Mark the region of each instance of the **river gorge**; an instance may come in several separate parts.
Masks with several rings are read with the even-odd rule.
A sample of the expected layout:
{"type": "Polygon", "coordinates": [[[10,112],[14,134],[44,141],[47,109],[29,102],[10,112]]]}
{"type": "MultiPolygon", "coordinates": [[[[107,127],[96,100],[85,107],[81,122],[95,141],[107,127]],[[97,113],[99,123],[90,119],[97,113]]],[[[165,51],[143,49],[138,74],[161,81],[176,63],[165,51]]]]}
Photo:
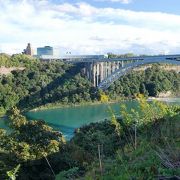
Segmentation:
{"type": "MultiPolygon", "coordinates": [[[[97,122],[102,121],[106,119],[110,119],[110,114],[108,110],[109,105],[113,110],[115,114],[115,115],[120,116],[120,106],[123,102],[129,109],[136,107],[137,103],[135,100],[128,100],[130,101],[118,102],[120,103],[106,104],[90,105],[74,107],[59,108],[53,109],[49,109],[36,111],[32,111],[28,112],[25,114],[28,119],[33,120],[43,120],[45,121],[52,127],[56,130],[62,132],[67,140],[68,140],[73,136],[74,132],[75,129],[82,126],[93,122],[97,122]]],[[[180,103],[180,98],[163,98],[162,101],[169,104],[175,104],[179,105],[180,103]]],[[[1,120],[0,123],[0,127],[4,128],[8,128],[5,124],[5,120],[1,120]]]]}

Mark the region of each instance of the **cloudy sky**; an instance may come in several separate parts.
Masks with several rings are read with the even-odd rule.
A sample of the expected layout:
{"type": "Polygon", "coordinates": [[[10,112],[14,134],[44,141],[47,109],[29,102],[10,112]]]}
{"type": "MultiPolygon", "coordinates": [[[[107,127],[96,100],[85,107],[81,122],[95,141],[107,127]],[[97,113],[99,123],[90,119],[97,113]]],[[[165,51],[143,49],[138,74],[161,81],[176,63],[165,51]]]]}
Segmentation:
{"type": "Polygon", "coordinates": [[[122,54],[122,53],[149,54],[180,54],[180,0],[84,0],[86,1],[78,0],[0,0],[0,52],[12,53],[20,53],[26,46],[29,41],[35,49],[41,46],[49,45],[54,47],[60,51],[63,54],[68,51],[72,52],[72,54],[103,54],[109,52],[122,54]]]}

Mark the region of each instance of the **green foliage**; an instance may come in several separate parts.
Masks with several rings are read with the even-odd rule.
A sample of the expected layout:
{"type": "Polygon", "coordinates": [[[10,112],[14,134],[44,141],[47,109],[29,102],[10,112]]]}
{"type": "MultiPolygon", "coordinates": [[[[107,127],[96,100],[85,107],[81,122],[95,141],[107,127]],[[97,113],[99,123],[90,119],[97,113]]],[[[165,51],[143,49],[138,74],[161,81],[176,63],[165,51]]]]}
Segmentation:
{"type": "Polygon", "coordinates": [[[16,180],[16,178],[18,171],[20,167],[20,165],[19,165],[12,170],[7,172],[8,177],[12,180],[16,180]]]}
{"type": "MultiPolygon", "coordinates": [[[[111,160],[105,158],[103,162],[104,173],[102,177],[99,171],[98,172],[99,167],[97,162],[90,168],[86,174],[85,179],[106,179],[104,180],[113,179],[156,179],[157,176],[171,177],[180,173],[180,168],[178,164],[179,160],[180,151],[179,147],[179,125],[180,111],[178,110],[175,114],[170,116],[166,113],[162,116],[161,114],[158,119],[150,121],[148,127],[148,135],[144,130],[144,123],[138,129],[138,137],[137,148],[135,149],[126,142],[122,152],[122,146],[118,148],[115,159],[111,157],[111,160]],[[170,164],[172,166],[167,166],[170,164]]],[[[172,112],[173,108],[170,108],[172,112]]],[[[154,118],[157,118],[156,114],[154,118]]],[[[147,122],[144,122],[146,126],[147,122]]]]}
{"type": "MultiPolygon", "coordinates": [[[[46,62],[41,62],[28,56],[22,55],[14,55],[10,57],[8,55],[6,58],[7,63],[3,62],[6,60],[4,60],[0,66],[4,66],[13,67],[11,66],[20,67],[24,67],[24,70],[17,70],[12,72],[11,75],[0,75],[0,113],[4,113],[6,111],[10,109],[14,106],[18,106],[18,108],[25,110],[35,108],[49,104],[60,104],[64,105],[71,104],[89,102],[93,101],[97,99],[96,95],[94,93],[94,89],[89,81],[80,73],[83,65],[74,66],[60,61],[46,62]]],[[[5,59],[5,55],[0,55],[1,59],[5,59]]]]}
{"type": "MultiPolygon", "coordinates": [[[[129,109],[124,105],[121,109],[122,119],[115,117],[112,110],[109,110],[111,115],[111,120],[97,123],[92,123],[86,126],[77,129],[75,135],[66,147],[62,153],[65,162],[68,162],[68,168],[60,173],[60,175],[68,174],[70,168],[70,175],[72,167],[77,167],[79,168],[72,177],[78,177],[83,175],[82,172],[86,173],[84,179],[153,179],[159,175],[163,175],[167,176],[178,175],[180,169],[168,169],[162,165],[164,164],[157,155],[156,151],[160,148],[166,153],[168,154],[168,160],[178,162],[179,154],[178,142],[179,134],[179,114],[180,112],[178,107],[170,107],[163,103],[157,102],[147,102],[145,97],[142,95],[137,95],[138,100],[137,109],[129,109]],[[101,145],[101,151],[103,171],[103,176],[101,176],[98,159],[98,145],[101,145]],[[134,148],[134,123],[137,127],[137,143],[136,148],[134,148]],[[171,147],[170,151],[167,149],[171,147]]],[[[107,99],[104,94],[102,99],[107,99]]]]}
{"type": "Polygon", "coordinates": [[[10,56],[6,54],[1,53],[0,56],[0,68],[1,66],[10,67],[29,67],[35,64],[37,64],[38,60],[33,58],[30,56],[22,54],[18,54],[10,56]]]}
{"type": "MultiPolygon", "coordinates": [[[[49,105],[63,105],[82,104],[88,102],[92,102],[100,99],[100,92],[96,92],[94,87],[92,85],[84,76],[81,70],[84,67],[83,64],[75,65],[64,63],[60,61],[46,62],[41,62],[38,60],[28,56],[19,54],[17,55],[9,56],[2,54],[0,56],[1,60],[0,66],[15,67],[22,67],[26,69],[22,70],[17,70],[12,72],[11,75],[0,75],[0,113],[3,114],[14,106],[18,106],[19,109],[26,110],[49,105]]],[[[140,93],[151,96],[157,96],[161,92],[171,91],[177,94],[180,90],[180,78],[179,74],[172,71],[169,72],[159,68],[156,66],[151,67],[142,72],[133,72],[122,77],[120,79],[110,86],[106,93],[109,100],[116,100],[121,98],[119,97],[134,97],[134,95],[140,93]]],[[[132,55],[124,55],[128,57],[132,55]]],[[[106,99],[103,100],[101,96],[101,100],[105,101],[106,99]]]]}
{"type": "Polygon", "coordinates": [[[29,159],[32,159],[30,160],[41,158],[48,155],[49,154],[57,152],[61,146],[61,145],[65,143],[65,141],[61,133],[54,131],[50,126],[46,125],[44,121],[27,121],[25,117],[21,115],[19,110],[17,108],[13,108],[11,112],[10,118],[11,124],[10,122],[11,127],[15,129],[15,130],[10,136],[13,141],[12,144],[5,145],[5,149],[10,150],[20,159],[25,161],[29,159]],[[18,140],[17,144],[16,140],[18,140]]]}
{"type": "MultiPolygon", "coordinates": [[[[14,66],[25,67],[25,70],[21,71],[15,71],[9,76],[1,76],[0,81],[0,90],[1,92],[0,97],[1,111],[7,110],[17,104],[21,108],[25,109],[29,109],[48,104],[49,103],[56,103],[65,104],[80,103],[92,101],[98,98],[98,96],[94,94],[93,89],[91,83],[86,80],[79,74],[81,67],[72,67],[72,65],[66,64],[62,62],[41,63],[37,60],[25,55],[14,55],[11,57],[4,55],[0,55],[1,60],[1,66],[14,66]]],[[[114,99],[118,96],[132,96],[135,94],[142,93],[146,95],[155,96],[160,92],[170,90],[178,92],[180,88],[179,83],[180,82],[179,75],[173,72],[167,72],[160,69],[156,66],[153,66],[153,68],[148,69],[143,72],[133,72],[126,76],[122,77],[111,86],[108,91],[109,97],[114,99]]]]}
{"type": "Polygon", "coordinates": [[[134,97],[135,94],[143,94],[147,96],[153,96],[153,97],[157,96],[162,92],[167,93],[165,92],[170,91],[175,94],[179,94],[180,88],[180,74],[173,71],[169,71],[163,70],[164,69],[158,67],[158,65],[154,65],[150,68],[148,68],[144,71],[137,72],[137,71],[129,73],[129,74],[120,78],[110,86],[106,93],[111,99],[115,99],[119,97],[120,96],[130,97],[134,97]]]}
{"type": "MultiPolygon", "coordinates": [[[[8,171],[8,175],[14,177],[13,175],[18,171],[11,171],[16,164],[22,164],[19,172],[19,177],[23,176],[22,174],[28,170],[26,169],[36,166],[37,161],[41,161],[45,157],[60,151],[63,147],[65,143],[65,139],[60,132],[55,131],[50,127],[43,121],[28,121],[25,117],[21,115],[19,110],[17,108],[13,108],[9,113],[10,125],[13,129],[9,134],[4,130],[0,130],[0,136],[1,140],[0,145],[0,178],[8,177],[4,173],[8,171]]],[[[41,162],[42,166],[47,166],[47,162],[41,162]]],[[[26,173],[26,177],[28,177],[28,173],[26,173]]]]}
{"type": "MultiPolygon", "coordinates": [[[[141,94],[140,94],[136,96],[138,103],[135,109],[128,110],[126,106],[124,105],[125,104],[121,105],[121,115],[127,125],[131,125],[135,123],[136,123],[136,125],[140,126],[144,125],[145,126],[154,121],[163,117],[171,116],[171,113],[174,112],[174,107],[171,107],[166,104],[163,103],[156,100],[151,101],[153,102],[148,102],[146,98],[141,94]]],[[[174,113],[173,115],[175,115],[174,113]]]]}
{"type": "MultiPolygon", "coordinates": [[[[147,104],[145,97],[138,96],[139,104],[136,109],[129,109],[125,106],[121,106],[121,118],[116,117],[111,109],[109,109],[111,120],[98,123],[93,123],[78,129],[71,141],[66,144],[61,133],[55,131],[43,121],[28,121],[15,106],[16,105],[22,110],[26,110],[52,103],[68,104],[81,103],[93,101],[99,98],[104,103],[111,99],[121,96],[131,97],[141,93],[146,95],[155,96],[162,92],[170,91],[177,92],[180,90],[180,79],[179,74],[172,72],[167,72],[155,66],[149,68],[144,72],[132,73],[122,77],[111,86],[105,95],[100,92],[96,93],[90,82],[81,75],[80,71],[83,66],[73,66],[62,62],[40,63],[39,61],[23,55],[15,55],[11,57],[4,55],[0,55],[1,61],[1,66],[12,66],[25,67],[24,71],[13,71],[11,75],[5,76],[0,75],[0,112],[4,112],[8,110],[9,120],[9,125],[13,130],[7,133],[5,130],[0,130],[0,179],[8,179],[7,172],[13,177],[16,173],[16,169],[12,171],[18,164],[22,164],[18,174],[19,179],[26,177],[30,179],[52,179],[54,178],[51,170],[44,157],[48,159],[52,168],[57,175],[60,171],[59,178],[73,179],[82,176],[88,171],[87,175],[87,179],[128,179],[132,178],[141,179],[152,179],[159,173],[163,175],[169,175],[178,174],[178,170],[166,169],[162,164],[161,159],[157,157],[157,146],[167,151],[168,147],[172,147],[173,151],[163,152],[169,155],[177,148],[179,133],[179,107],[170,108],[163,104],[156,101],[147,104]],[[98,166],[98,145],[100,145],[102,158],[104,176],[101,177],[98,166]],[[134,148],[135,124],[137,127],[137,149],[134,148]]],[[[178,152],[177,155],[167,157],[173,161],[179,157],[178,152]]]]}
{"type": "Polygon", "coordinates": [[[66,171],[63,171],[59,173],[56,177],[56,180],[60,180],[73,179],[77,178],[77,176],[79,168],[77,167],[73,167],[73,168],[66,171]]]}
{"type": "Polygon", "coordinates": [[[26,124],[28,123],[26,119],[23,115],[21,115],[20,111],[17,107],[13,107],[8,113],[9,117],[9,126],[14,129],[18,130],[21,126],[26,124]]]}
{"type": "Polygon", "coordinates": [[[131,178],[142,179],[152,179],[158,175],[177,175],[180,169],[168,169],[163,166],[164,163],[157,153],[162,157],[161,153],[166,154],[170,162],[177,163],[179,156],[178,142],[179,134],[179,115],[180,111],[179,107],[168,107],[161,103],[147,103],[144,98],[139,94],[139,107],[141,114],[135,110],[128,111],[124,106],[122,119],[114,116],[111,120],[97,123],[92,123],[76,130],[75,136],[65,145],[62,135],[54,131],[42,121],[27,121],[25,118],[25,122],[17,121],[17,117],[22,118],[19,110],[15,107],[11,112],[11,124],[15,127],[13,132],[7,134],[4,130],[0,130],[0,171],[1,177],[5,179],[7,176],[6,172],[15,168],[18,164],[22,164],[18,174],[18,179],[23,179],[25,176],[32,179],[42,178],[43,179],[53,179],[53,174],[44,158],[46,156],[54,172],[58,174],[57,178],[62,179],[75,179],[83,176],[88,179],[127,179],[131,178]],[[103,178],[99,172],[98,154],[98,144],[101,148],[101,152],[103,171],[103,178]],[[137,119],[137,149],[134,148],[134,123],[137,119]],[[154,114],[151,117],[143,117],[145,112],[154,114]],[[117,126],[121,128],[119,130],[117,126]]]}

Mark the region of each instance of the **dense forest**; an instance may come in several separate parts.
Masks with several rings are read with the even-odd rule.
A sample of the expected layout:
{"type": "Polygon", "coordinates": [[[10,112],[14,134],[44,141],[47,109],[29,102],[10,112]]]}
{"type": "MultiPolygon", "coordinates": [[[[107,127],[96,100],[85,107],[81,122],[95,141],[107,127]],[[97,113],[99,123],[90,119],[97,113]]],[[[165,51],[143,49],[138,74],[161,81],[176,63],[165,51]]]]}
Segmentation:
{"type": "Polygon", "coordinates": [[[67,104],[80,103],[84,101],[86,102],[95,100],[94,89],[89,81],[81,75],[82,65],[74,66],[73,65],[61,62],[50,62],[52,63],[45,62],[41,62],[37,60],[31,58],[24,55],[16,55],[11,57],[3,55],[1,55],[1,66],[14,67],[25,67],[25,70],[18,70],[12,71],[11,75],[0,75],[0,102],[1,106],[0,108],[1,112],[5,112],[15,105],[22,109],[31,109],[49,103],[56,103],[67,104]]]}
{"type": "Polygon", "coordinates": [[[120,79],[113,84],[112,84],[107,91],[107,93],[111,98],[124,97],[122,96],[128,97],[132,97],[136,94],[140,94],[138,93],[144,94],[147,96],[157,97],[160,94],[158,93],[170,91],[176,95],[180,92],[180,73],[176,73],[175,71],[167,71],[162,68],[158,67],[161,65],[156,64],[158,65],[152,65],[154,66],[148,68],[144,71],[133,71],[125,76],[118,78],[120,79]]]}
{"type": "MultiPolygon", "coordinates": [[[[49,104],[69,105],[74,104],[80,104],[88,102],[93,102],[99,100],[100,94],[85,77],[82,72],[83,65],[81,64],[75,65],[64,63],[60,61],[46,62],[41,62],[37,59],[34,59],[28,56],[18,54],[18,55],[9,56],[1,53],[0,58],[0,66],[11,67],[24,67],[24,70],[14,70],[8,75],[0,75],[0,112],[3,113],[15,106],[23,110],[27,110],[42,106],[49,104]]],[[[134,71],[120,78],[120,79],[110,86],[106,93],[112,100],[116,100],[120,98],[134,97],[135,94],[143,93],[147,96],[157,96],[161,92],[171,91],[176,95],[180,90],[180,74],[173,71],[166,71],[159,67],[159,65],[156,65],[143,71],[135,72],[134,71]]]]}

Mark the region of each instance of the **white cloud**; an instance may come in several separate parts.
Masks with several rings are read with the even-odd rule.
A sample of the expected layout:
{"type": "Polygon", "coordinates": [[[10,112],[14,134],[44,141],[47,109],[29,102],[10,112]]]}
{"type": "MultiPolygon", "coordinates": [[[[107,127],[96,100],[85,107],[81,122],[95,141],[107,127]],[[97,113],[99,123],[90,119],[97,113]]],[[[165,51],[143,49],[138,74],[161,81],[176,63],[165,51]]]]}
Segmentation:
{"type": "Polygon", "coordinates": [[[110,0],[113,2],[119,2],[124,4],[128,4],[131,3],[131,0],[110,0]]]}
{"type": "Polygon", "coordinates": [[[75,53],[82,53],[84,54],[114,52],[125,53],[129,52],[140,53],[152,53],[156,54],[164,52],[177,53],[180,48],[180,16],[158,12],[139,12],[121,9],[105,8],[98,8],[85,3],[69,4],[71,3],[57,4],[53,4],[45,0],[41,1],[33,0],[29,1],[25,0],[21,1],[21,0],[15,2],[8,0],[4,1],[0,0],[0,43],[1,51],[9,52],[13,53],[17,52],[21,52],[28,42],[31,42],[34,47],[48,45],[59,47],[61,52],[71,51],[75,53]]]}
{"type": "Polygon", "coordinates": [[[106,2],[104,1],[108,2],[116,2],[124,4],[128,4],[132,2],[132,0],[94,0],[97,1],[106,2]]]}

